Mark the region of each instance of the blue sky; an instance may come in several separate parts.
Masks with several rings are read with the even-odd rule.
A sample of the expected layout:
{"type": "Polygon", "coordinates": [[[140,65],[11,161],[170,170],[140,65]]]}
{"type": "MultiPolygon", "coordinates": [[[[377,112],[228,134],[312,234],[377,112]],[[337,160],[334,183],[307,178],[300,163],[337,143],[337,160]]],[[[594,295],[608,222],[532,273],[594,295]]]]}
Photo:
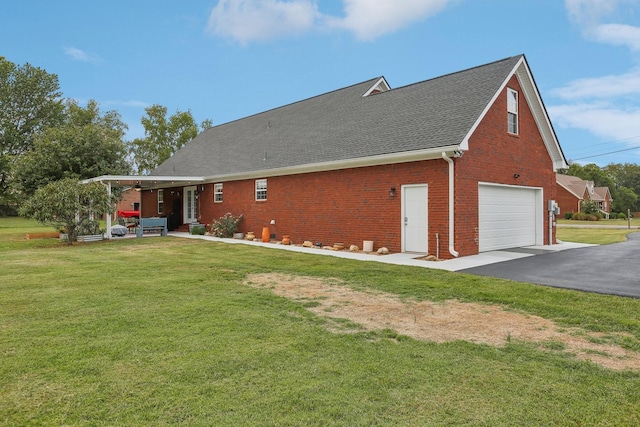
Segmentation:
{"type": "Polygon", "coordinates": [[[383,75],[394,88],[512,56],[525,53],[567,159],[581,164],[640,163],[640,0],[327,0],[111,1],[107,2],[26,0],[1,2],[0,9],[0,55],[17,64],[29,63],[58,75],[63,96],[83,102],[94,98],[104,110],[117,110],[129,126],[128,139],[145,135],[140,122],[145,107],[156,103],[168,108],[169,113],[190,110],[198,122],[209,118],[217,125],[383,75]]]}

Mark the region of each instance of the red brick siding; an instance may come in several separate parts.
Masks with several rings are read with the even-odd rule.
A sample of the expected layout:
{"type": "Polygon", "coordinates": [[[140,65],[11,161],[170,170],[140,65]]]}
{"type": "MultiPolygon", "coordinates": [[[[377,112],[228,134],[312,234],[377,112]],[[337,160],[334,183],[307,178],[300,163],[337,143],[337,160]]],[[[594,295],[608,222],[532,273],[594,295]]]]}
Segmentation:
{"type": "Polygon", "coordinates": [[[557,189],[556,200],[560,208],[560,217],[564,217],[565,212],[572,212],[572,213],[580,211],[580,200],[572,193],[567,190],[563,187],[558,184],[557,189]]]}
{"type": "Polygon", "coordinates": [[[134,210],[134,203],[140,203],[140,192],[135,191],[132,187],[122,193],[122,199],[118,201],[116,206],[116,210],[134,210]]]}
{"type": "Polygon", "coordinates": [[[253,231],[259,236],[265,226],[279,241],[284,234],[290,235],[293,243],[301,243],[305,240],[331,245],[337,242],[362,246],[363,240],[373,240],[375,249],[384,246],[395,252],[401,251],[401,185],[406,184],[428,184],[429,204],[429,251],[435,253],[435,233],[447,234],[447,223],[446,200],[448,187],[446,162],[441,160],[397,164],[267,178],[267,201],[255,201],[254,180],[224,182],[223,203],[213,203],[212,184],[206,193],[201,222],[209,223],[228,212],[236,215],[243,214],[245,218],[240,227],[242,232],[253,231]],[[391,187],[396,187],[396,196],[392,198],[388,194],[391,187]],[[444,197],[446,202],[437,202],[444,197]],[[269,223],[275,219],[275,226],[269,223]]]}
{"type": "MultiPolygon", "coordinates": [[[[508,83],[507,87],[519,91],[519,135],[512,135],[507,132],[507,110],[506,89],[499,95],[471,137],[469,143],[469,150],[460,158],[455,160],[456,170],[456,190],[455,194],[456,214],[455,249],[463,256],[478,253],[478,182],[485,182],[543,188],[544,243],[548,245],[548,217],[546,210],[548,200],[556,198],[556,185],[552,162],[518,81],[515,75],[508,83]],[[519,174],[518,179],[513,176],[519,174]]],[[[555,243],[555,228],[552,236],[555,243]]]]}

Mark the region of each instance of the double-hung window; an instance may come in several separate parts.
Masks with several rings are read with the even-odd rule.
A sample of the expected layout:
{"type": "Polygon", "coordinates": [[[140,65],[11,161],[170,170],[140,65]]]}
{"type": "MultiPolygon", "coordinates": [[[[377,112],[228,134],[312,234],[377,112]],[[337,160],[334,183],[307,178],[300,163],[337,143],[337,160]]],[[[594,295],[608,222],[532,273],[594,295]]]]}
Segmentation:
{"type": "Polygon", "coordinates": [[[508,123],[508,132],[512,134],[519,134],[518,123],[518,92],[512,89],[507,89],[507,101],[508,123]]]}
{"type": "Polygon", "coordinates": [[[255,197],[256,201],[263,201],[267,200],[267,180],[265,179],[260,179],[255,181],[255,197]]]}
{"type": "Polygon", "coordinates": [[[157,192],[157,208],[158,214],[163,214],[163,189],[158,189],[157,192]]]}
{"type": "Polygon", "coordinates": [[[218,183],[214,184],[214,202],[217,203],[221,203],[223,200],[223,184],[221,183],[218,183]]]}

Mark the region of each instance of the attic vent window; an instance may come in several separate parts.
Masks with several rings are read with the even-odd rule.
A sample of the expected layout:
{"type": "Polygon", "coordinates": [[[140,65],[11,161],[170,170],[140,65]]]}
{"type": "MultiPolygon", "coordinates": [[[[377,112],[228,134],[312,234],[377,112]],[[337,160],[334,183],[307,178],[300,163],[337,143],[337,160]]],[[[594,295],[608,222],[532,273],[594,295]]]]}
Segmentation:
{"type": "Polygon", "coordinates": [[[369,90],[367,90],[363,96],[363,97],[367,97],[367,96],[376,94],[390,90],[390,87],[384,78],[385,77],[381,77],[369,90]]]}

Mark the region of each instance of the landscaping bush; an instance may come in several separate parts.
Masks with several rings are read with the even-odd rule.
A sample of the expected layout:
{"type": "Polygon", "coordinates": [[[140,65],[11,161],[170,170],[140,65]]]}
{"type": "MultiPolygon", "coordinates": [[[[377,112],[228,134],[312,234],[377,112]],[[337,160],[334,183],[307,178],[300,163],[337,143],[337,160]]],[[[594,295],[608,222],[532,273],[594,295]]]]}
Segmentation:
{"type": "Polygon", "coordinates": [[[586,200],[582,202],[581,207],[581,211],[587,214],[597,214],[599,211],[598,205],[595,201],[591,200],[586,200]]]}
{"type": "Polygon", "coordinates": [[[626,214],[622,212],[621,212],[617,214],[617,218],[620,219],[626,220],[627,218],[626,214]]]}
{"type": "Polygon", "coordinates": [[[204,226],[193,226],[190,231],[190,234],[195,235],[204,235],[206,230],[204,226]]]}
{"type": "Polygon", "coordinates": [[[603,215],[599,212],[593,214],[582,212],[577,212],[572,214],[572,220],[581,221],[598,221],[603,218],[603,215]]]}
{"type": "Polygon", "coordinates": [[[574,213],[572,212],[565,212],[564,215],[564,219],[570,220],[571,219],[572,219],[574,213]]]}
{"type": "Polygon", "coordinates": [[[234,233],[238,232],[238,224],[242,221],[243,217],[242,214],[236,217],[235,217],[230,213],[226,213],[225,215],[214,221],[211,225],[211,232],[217,237],[228,238],[233,237],[234,233]]]}

